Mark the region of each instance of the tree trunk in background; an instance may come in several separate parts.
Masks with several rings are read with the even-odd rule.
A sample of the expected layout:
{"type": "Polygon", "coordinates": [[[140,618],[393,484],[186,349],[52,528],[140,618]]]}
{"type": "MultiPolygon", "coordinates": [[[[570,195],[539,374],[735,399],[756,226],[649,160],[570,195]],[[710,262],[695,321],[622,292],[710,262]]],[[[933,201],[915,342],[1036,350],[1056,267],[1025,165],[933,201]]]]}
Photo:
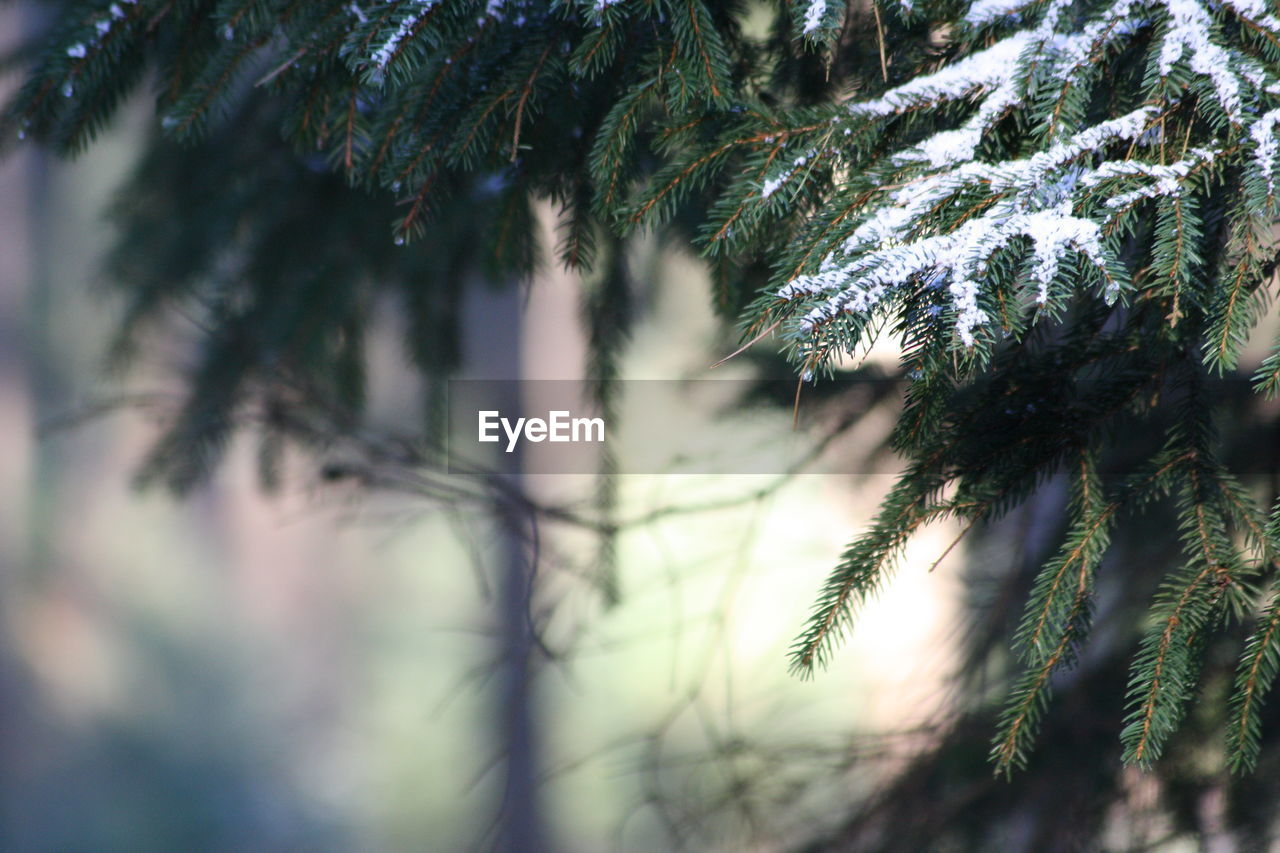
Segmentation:
{"type": "MultiPolygon", "coordinates": [[[[535,646],[529,614],[534,568],[526,553],[528,519],[521,510],[512,508],[502,514],[502,551],[497,606],[502,654],[500,735],[506,747],[506,778],[504,788],[498,849],[504,851],[550,851],[540,806],[538,786],[538,731],[533,694],[535,646]]],[[[513,487],[520,488],[520,455],[518,449],[510,455],[507,473],[513,487]]]]}
{"type": "MultiPolygon", "coordinates": [[[[0,197],[11,200],[0,223],[0,456],[0,505],[6,508],[0,522],[0,768],[0,849],[11,849],[20,842],[22,813],[16,805],[44,749],[30,674],[12,648],[16,640],[12,618],[28,588],[48,569],[51,540],[52,458],[34,438],[40,418],[47,416],[48,386],[53,380],[53,354],[50,349],[50,277],[40,244],[48,238],[48,172],[43,153],[28,149],[7,157],[0,172],[0,197]]],[[[5,33],[1,47],[9,51],[36,23],[32,10],[16,5],[0,10],[0,33],[5,33]]],[[[1,94],[6,98],[12,93],[7,86],[1,94]]]]}
{"type": "MultiPolygon", "coordinates": [[[[497,593],[494,611],[500,653],[495,740],[504,750],[505,777],[498,815],[498,837],[496,849],[505,853],[540,853],[553,849],[540,803],[539,780],[539,729],[533,695],[535,642],[529,613],[535,566],[528,549],[530,521],[520,507],[508,506],[495,519],[500,534],[496,549],[497,593]]],[[[521,350],[524,292],[514,284],[500,293],[477,287],[469,292],[469,349],[463,361],[472,376],[510,380],[523,379],[521,350]]],[[[514,452],[497,454],[500,474],[514,492],[523,491],[524,479],[522,454],[518,444],[514,452]]],[[[516,412],[522,407],[518,385],[513,383],[499,383],[508,398],[491,401],[497,410],[516,412]]]]}

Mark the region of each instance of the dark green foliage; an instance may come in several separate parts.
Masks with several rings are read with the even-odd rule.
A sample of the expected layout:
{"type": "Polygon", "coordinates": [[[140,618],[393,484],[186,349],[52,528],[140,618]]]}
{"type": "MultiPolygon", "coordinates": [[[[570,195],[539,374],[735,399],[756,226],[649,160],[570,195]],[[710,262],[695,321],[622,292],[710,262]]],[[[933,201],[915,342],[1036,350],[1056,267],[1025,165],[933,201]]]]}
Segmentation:
{"type": "MultiPolygon", "coordinates": [[[[637,309],[626,261],[630,235],[651,228],[696,247],[715,265],[715,305],[756,339],[775,331],[801,374],[817,378],[885,333],[901,341],[907,398],[891,443],[908,463],[872,526],[844,552],[793,652],[792,667],[805,674],[827,661],[860,608],[885,584],[910,535],[931,521],[957,519],[966,531],[999,522],[1052,481],[1071,483],[1060,543],[1032,580],[1023,618],[1010,628],[1015,664],[990,756],[1002,772],[1026,764],[1058,680],[1087,656],[1101,587],[1113,582],[1131,607],[1151,597],[1108,564],[1109,546],[1140,514],[1174,509],[1181,556],[1160,578],[1141,630],[1125,632],[1133,656],[1120,735],[1125,760],[1145,767],[1158,758],[1188,714],[1207,647],[1252,621],[1225,720],[1231,766],[1244,770],[1259,760],[1261,702],[1280,668],[1276,591],[1280,525],[1259,520],[1275,499],[1261,478],[1231,474],[1229,389],[1270,298],[1277,262],[1280,22],[1241,2],[1122,3],[1061,0],[995,3],[710,2],[706,0],[351,2],[328,0],[52,2],[54,27],[7,117],[11,129],[70,153],[82,149],[139,80],[155,79],[159,131],[114,212],[122,233],[111,262],[128,307],[118,350],[128,353],[142,325],[182,310],[201,327],[187,402],[141,472],[183,490],[206,475],[243,420],[261,424],[264,481],[271,482],[284,440],[317,441],[310,418],[358,425],[365,399],[363,340],[381,298],[402,307],[408,355],[433,388],[457,366],[460,294],[480,277],[508,286],[538,265],[534,201],[549,198],[562,214],[558,260],[582,274],[594,379],[613,378],[637,309]]],[[[1253,375],[1259,393],[1280,390],[1280,350],[1253,375]]],[[[604,462],[600,527],[613,533],[612,461],[604,462]]],[[[618,594],[606,535],[601,585],[610,601],[618,594]]],[[[607,381],[596,383],[597,403],[612,412],[607,381]]]]}

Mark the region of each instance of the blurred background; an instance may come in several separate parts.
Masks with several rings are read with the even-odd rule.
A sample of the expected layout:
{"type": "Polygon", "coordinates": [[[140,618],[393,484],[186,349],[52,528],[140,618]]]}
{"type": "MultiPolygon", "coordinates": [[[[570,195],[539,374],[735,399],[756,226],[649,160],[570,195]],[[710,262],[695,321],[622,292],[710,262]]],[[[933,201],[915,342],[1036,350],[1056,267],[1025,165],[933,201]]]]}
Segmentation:
{"type": "MultiPolygon", "coordinates": [[[[322,477],[312,459],[290,457],[283,488],[268,496],[258,486],[252,448],[236,445],[214,479],[182,501],[130,485],[157,431],[155,403],[178,393],[181,352],[156,341],[123,379],[104,370],[104,353],[121,309],[101,286],[101,256],[112,232],[101,211],[135,161],[150,105],[136,104],[81,158],[66,163],[22,147],[0,163],[0,848],[6,851],[331,850],[466,850],[492,847],[503,812],[502,694],[499,681],[501,537],[486,514],[322,477]]],[[[824,578],[892,480],[893,461],[871,456],[893,420],[887,407],[864,418],[839,451],[871,459],[860,476],[622,476],[618,483],[618,517],[648,520],[626,527],[616,543],[620,601],[610,607],[590,580],[595,543],[567,526],[540,529],[537,585],[530,602],[540,647],[530,681],[539,809],[551,847],[563,850],[782,850],[825,832],[927,739],[945,706],[962,546],[929,572],[958,531],[940,524],[915,539],[894,584],[864,617],[829,671],[809,683],[788,676],[785,656],[824,578]]],[[[622,372],[635,380],[746,376],[746,366],[707,371],[733,333],[710,315],[706,272],[689,256],[653,245],[633,260],[644,278],[647,306],[622,372]]],[[[578,379],[584,359],[576,281],[551,268],[519,299],[518,336],[476,333],[466,343],[470,375],[498,378],[514,363],[523,378],[578,379]]],[[[370,348],[372,419],[392,429],[419,413],[412,374],[391,340],[370,348]]],[[[795,440],[789,411],[781,407],[715,425],[731,443],[737,430],[763,444],[795,440]]],[[[529,476],[528,489],[549,501],[582,500],[592,492],[589,477],[529,476]]],[[[0,8],[0,34],[23,30],[22,6],[0,8]]]]}

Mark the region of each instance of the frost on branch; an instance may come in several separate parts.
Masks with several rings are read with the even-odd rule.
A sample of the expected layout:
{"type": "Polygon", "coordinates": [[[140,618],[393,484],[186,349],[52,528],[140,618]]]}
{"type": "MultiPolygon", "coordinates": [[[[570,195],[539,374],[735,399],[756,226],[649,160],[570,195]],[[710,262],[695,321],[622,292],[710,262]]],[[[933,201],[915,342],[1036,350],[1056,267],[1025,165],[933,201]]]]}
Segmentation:
{"type": "Polygon", "coordinates": [[[826,0],[810,0],[805,13],[804,27],[803,32],[807,34],[811,33],[819,28],[825,18],[827,9],[827,4],[826,0]]]}
{"type": "Polygon", "coordinates": [[[1277,164],[1277,155],[1280,151],[1280,146],[1277,141],[1277,131],[1280,127],[1280,108],[1263,114],[1252,126],[1250,135],[1255,147],[1255,164],[1265,190],[1265,205],[1274,205],[1277,194],[1277,185],[1275,172],[1277,164]]]}
{"type": "Polygon", "coordinates": [[[914,149],[898,156],[905,159],[922,158],[935,167],[970,159],[982,135],[1000,115],[1016,103],[1018,94],[1014,78],[1019,55],[1030,41],[1030,33],[1018,33],[983,51],[942,69],[937,73],[916,79],[895,89],[878,99],[853,105],[851,112],[856,116],[885,117],[964,98],[974,93],[985,93],[980,108],[960,129],[938,133],[914,149]]]}
{"type": "Polygon", "coordinates": [[[435,5],[436,0],[414,0],[395,28],[388,31],[379,43],[376,49],[369,58],[369,62],[378,73],[384,73],[389,65],[402,49],[405,42],[435,5]]]}
{"type": "MultiPolygon", "coordinates": [[[[961,36],[975,47],[933,72],[847,107],[851,128],[870,123],[887,139],[903,139],[867,166],[847,170],[867,186],[841,220],[842,233],[777,289],[808,367],[824,359],[832,347],[852,349],[866,322],[897,307],[935,324],[945,319],[959,344],[966,349],[992,339],[991,326],[1010,327],[1011,313],[1033,317],[1061,310],[1072,296],[1095,289],[1110,302],[1130,286],[1120,256],[1124,216],[1136,206],[1179,199],[1208,171],[1247,148],[1267,198],[1275,198],[1278,111],[1276,107],[1277,68],[1239,50],[1223,35],[1229,30],[1280,33],[1280,22],[1264,0],[1120,2],[1094,5],[1095,13],[1080,21],[1080,3],[978,0],[970,5],[961,36]],[[1126,51],[1135,68],[1148,70],[1131,102],[1142,106],[1098,119],[1088,99],[1100,81],[1097,69],[1126,51]],[[1217,144],[1193,144],[1166,136],[1166,118],[1179,109],[1194,109],[1218,135],[1217,144]],[[909,132],[937,111],[959,116],[921,136],[909,132]]],[[[796,175],[788,168],[762,184],[765,198],[796,175]]]]}
{"type": "Polygon", "coordinates": [[[833,39],[838,35],[846,4],[843,0],[803,0],[792,5],[793,24],[802,39],[811,44],[833,39]]]}

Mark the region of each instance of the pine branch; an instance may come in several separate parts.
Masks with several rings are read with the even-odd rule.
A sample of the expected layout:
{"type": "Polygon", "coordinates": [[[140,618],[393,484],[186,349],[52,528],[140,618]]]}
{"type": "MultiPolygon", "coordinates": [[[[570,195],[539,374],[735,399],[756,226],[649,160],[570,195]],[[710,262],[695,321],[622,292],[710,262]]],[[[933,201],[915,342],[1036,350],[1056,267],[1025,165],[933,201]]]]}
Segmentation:
{"type": "Polygon", "coordinates": [[[1204,481],[1207,469],[1196,456],[1189,462],[1189,475],[1181,521],[1189,561],[1187,567],[1163,587],[1158,600],[1162,612],[1156,627],[1143,638],[1142,647],[1132,669],[1129,690],[1130,712],[1121,735],[1125,760],[1146,767],[1156,760],[1179,721],[1195,682],[1196,642],[1221,603],[1228,587],[1240,580],[1240,567],[1230,551],[1223,522],[1209,502],[1204,481]]]}
{"type": "Polygon", "coordinates": [[[951,507],[935,500],[933,496],[941,481],[917,467],[901,477],[869,531],[850,546],[824,586],[814,613],[790,653],[792,673],[811,675],[816,667],[824,665],[830,654],[837,634],[847,629],[852,620],[855,607],[870,598],[884,582],[885,575],[911,536],[919,527],[948,513],[951,507]]]}
{"type": "Polygon", "coordinates": [[[1014,768],[1023,766],[1040,717],[1048,707],[1050,676],[1061,666],[1074,662],[1074,649],[1087,632],[1094,571],[1106,548],[1110,522],[1121,502],[1103,503],[1094,454],[1086,453],[1078,459],[1072,506],[1076,520],[1058,557],[1046,565],[1033,591],[1027,614],[1015,640],[1030,665],[1013,691],[992,746],[992,758],[997,773],[1011,774],[1014,768]],[[1070,595],[1066,601],[1061,596],[1073,571],[1070,595]],[[1050,632],[1054,635],[1049,646],[1043,638],[1050,632]]]}

